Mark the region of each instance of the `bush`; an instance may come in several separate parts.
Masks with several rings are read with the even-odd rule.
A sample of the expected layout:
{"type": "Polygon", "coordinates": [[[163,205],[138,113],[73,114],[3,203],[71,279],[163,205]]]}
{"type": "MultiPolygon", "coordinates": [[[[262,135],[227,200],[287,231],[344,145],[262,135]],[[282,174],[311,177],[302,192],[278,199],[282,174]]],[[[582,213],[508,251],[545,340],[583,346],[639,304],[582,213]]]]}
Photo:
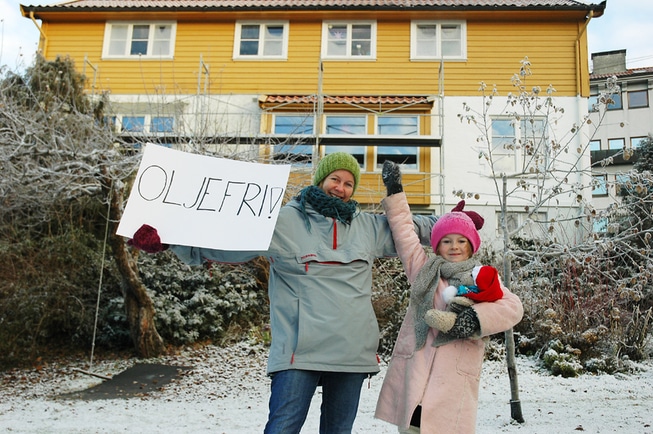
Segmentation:
{"type": "MultiPolygon", "coordinates": [[[[189,344],[207,340],[216,341],[224,338],[228,328],[237,324],[245,329],[261,327],[268,320],[269,312],[266,289],[267,281],[260,280],[266,276],[267,262],[259,260],[239,265],[233,265],[213,263],[206,267],[191,267],[181,262],[173,253],[165,252],[155,255],[141,254],[138,258],[139,269],[142,281],[146,287],[154,304],[156,313],[155,320],[158,332],[166,342],[175,345],[189,344]]],[[[113,320],[113,324],[122,324],[118,327],[110,327],[111,331],[127,327],[122,296],[111,300],[112,311],[105,314],[113,320]]]]}
{"type": "MultiPolygon", "coordinates": [[[[65,233],[36,240],[28,238],[0,246],[0,352],[4,355],[0,361],[0,368],[25,363],[38,357],[49,348],[90,347],[94,327],[100,269],[102,262],[102,245],[92,235],[79,231],[70,231],[65,233]]],[[[101,290],[102,304],[119,294],[119,283],[110,276],[116,276],[108,262],[101,290]]]]}

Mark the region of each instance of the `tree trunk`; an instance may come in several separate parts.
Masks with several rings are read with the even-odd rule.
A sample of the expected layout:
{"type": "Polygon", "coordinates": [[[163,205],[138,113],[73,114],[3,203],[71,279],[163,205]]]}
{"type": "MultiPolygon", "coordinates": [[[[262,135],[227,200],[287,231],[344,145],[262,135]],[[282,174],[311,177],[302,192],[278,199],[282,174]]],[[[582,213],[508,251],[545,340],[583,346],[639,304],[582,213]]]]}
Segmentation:
{"type": "Polygon", "coordinates": [[[117,225],[122,215],[122,191],[113,190],[109,184],[104,183],[107,197],[110,202],[110,213],[109,218],[111,223],[110,236],[114,258],[123,281],[123,290],[126,313],[130,329],[130,334],[135,346],[136,352],[139,357],[153,357],[165,354],[166,348],[163,340],[156,329],[154,320],[155,312],[153,303],[139,277],[136,261],[129,252],[124,238],[115,234],[117,225]]]}

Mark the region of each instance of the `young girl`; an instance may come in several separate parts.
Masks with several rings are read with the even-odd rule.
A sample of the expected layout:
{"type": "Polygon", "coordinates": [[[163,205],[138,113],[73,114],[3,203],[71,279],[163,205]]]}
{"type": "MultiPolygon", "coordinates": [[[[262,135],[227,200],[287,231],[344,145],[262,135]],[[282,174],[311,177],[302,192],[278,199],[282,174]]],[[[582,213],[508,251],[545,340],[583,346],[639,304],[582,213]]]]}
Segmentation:
{"type": "Polygon", "coordinates": [[[471,433],[475,431],[479,383],[485,348],[485,337],[507,330],[519,322],[523,314],[522,302],[498,281],[491,267],[477,268],[476,284],[488,290],[488,301],[498,296],[497,285],[501,292],[498,300],[467,305],[452,302],[453,323],[446,334],[431,326],[440,324],[438,318],[448,307],[444,297],[445,289],[453,283],[465,286],[478,263],[471,257],[480,248],[480,239],[474,219],[482,225],[482,218],[476,213],[463,211],[464,202],[459,204],[454,211],[439,218],[432,230],[431,243],[436,256],[429,258],[415,235],[410,210],[401,183],[401,175],[397,164],[386,162],[383,169],[383,180],[389,192],[383,203],[399,255],[411,286],[411,299],[394,348],[377,404],[375,417],[397,425],[400,432],[443,433],[471,433]],[[486,269],[481,278],[480,271],[486,269]]]}

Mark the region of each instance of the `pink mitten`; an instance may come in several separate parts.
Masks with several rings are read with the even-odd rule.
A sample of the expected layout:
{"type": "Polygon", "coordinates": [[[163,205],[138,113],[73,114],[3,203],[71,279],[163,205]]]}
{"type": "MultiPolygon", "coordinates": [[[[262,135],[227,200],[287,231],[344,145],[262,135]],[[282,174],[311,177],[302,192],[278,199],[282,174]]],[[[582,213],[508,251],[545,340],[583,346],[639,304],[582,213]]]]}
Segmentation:
{"type": "Polygon", "coordinates": [[[166,244],[162,244],[157,231],[154,227],[144,224],[136,231],[132,239],[128,240],[127,244],[148,253],[157,253],[166,250],[169,246],[166,244]]]}
{"type": "Polygon", "coordinates": [[[478,302],[491,302],[502,298],[503,294],[498,273],[494,267],[490,266],[482,266],[480,267],[475,267],[472,273],[475,283],[479,290],[478,293],[469,293],[464,296],[478,302]]]}

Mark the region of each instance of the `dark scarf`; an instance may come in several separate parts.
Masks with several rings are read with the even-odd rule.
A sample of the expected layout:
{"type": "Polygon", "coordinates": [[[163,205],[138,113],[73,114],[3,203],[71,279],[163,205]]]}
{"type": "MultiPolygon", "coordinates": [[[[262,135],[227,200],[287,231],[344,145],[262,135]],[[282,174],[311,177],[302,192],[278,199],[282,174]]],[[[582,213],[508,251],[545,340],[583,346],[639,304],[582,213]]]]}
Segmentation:
{"type": "Polygon", "coordinates": [[[427,261],[418,273],[412,286],[411,292],[410,303],[413,307],[414,319],[416,338],[416,351],[424,346],[429,329],[428,325],[424,319],[426,313],[429,309],[433,309],[433,303],[435,291],[439,282],[440,278],[446,279],[449,285],[457,287],[461,285],[470,286],[475,285],[470,271],[477,265],[481,265],[478,261],[472,258],[462,262],[448,262],[440,256],[434,256],[427,261]]]}
{"type": "Polygon", "coordinates": [[[358,212],[358,203],[353,200],[345,202],[338,198],[329,196],[320,188],[316,186],[308,186],[301,190],[296,198],[299,202],[308,230],[310,231],[310,223],[306,211],[306,204],[308,204],[317,212],[325,217],[334,218],[338,221],[349,225],[358,212]]]}

